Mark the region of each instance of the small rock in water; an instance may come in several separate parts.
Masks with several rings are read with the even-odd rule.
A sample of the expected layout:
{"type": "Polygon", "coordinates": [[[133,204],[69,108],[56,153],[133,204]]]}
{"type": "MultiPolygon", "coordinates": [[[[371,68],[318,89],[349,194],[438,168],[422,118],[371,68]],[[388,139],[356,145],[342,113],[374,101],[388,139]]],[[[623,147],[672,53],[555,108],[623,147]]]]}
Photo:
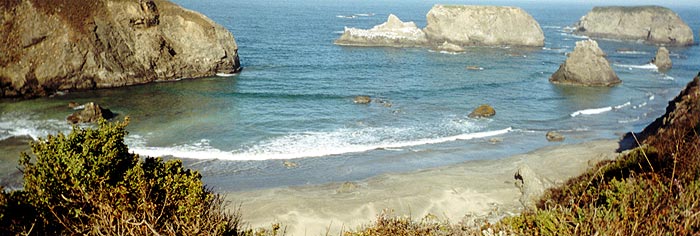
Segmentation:
{"type": "Polygon", "coordinates": [[[100,106],[92,102],[84,104],[84,109],[76,112],[72,114],[66,118],[68,122],[72,124],[83,123],[92,123],[96,122],[100,119],[111,119],[116,115],[108,109],[100,107],[100,106]]]}
{"type": "Polygon", "coordinates": [[[368,96],[356,96],[353,101],[354,103],[359,104],[369,104],[371,102],[371,98],[368,96]]]}
{"type": "Polygon", "coordinates": [[[471,112],[468,116],[468,117],[472,118],[476,118],[489,117],[494,116],[496,113],[494,108],[487,104],[482,104],[471,112]]]}
{"type": "Polygon", "coordinates": [[[550,131],[546,133],[546,137],[549,142],[561,142],[565,140],[565,137],[561,134],[555,131],[550,131]]]}
{"type": "Polygon", "coordinates": [[[668,49],[664,47],[660,47],[657,52],[656,56],[652,59],[651,63],[652,63],[657,66],[658,70],[664,71],[670,69],[672,66],[672,62],[670,58],[668,49]]]}
{"type": "Polygon", "coordinates": [[[492,138],[488,140],[489,143],[494,144],[500,143],[504,141],[503,140],[502,138],[492,138]]]}
{"type": "Polygon", "coordinates": [[[467,66],[466,69],[469,70],[475,70],[479,71],[484,69],[484,68],[477,66],[467,66]]]}
{"type": "Polygon", "coordinates": [[[71,102],[68,103],[68,107],[74,109],[80,106],[80,104],[76,102],[71,101],[71,102]]]}
{"type": "Polygon", "coordinates": [[[283,165],[288,169],[290,169],[298,167],[298,164],[294,162],[290,161],[283,161],[283,165]]]}

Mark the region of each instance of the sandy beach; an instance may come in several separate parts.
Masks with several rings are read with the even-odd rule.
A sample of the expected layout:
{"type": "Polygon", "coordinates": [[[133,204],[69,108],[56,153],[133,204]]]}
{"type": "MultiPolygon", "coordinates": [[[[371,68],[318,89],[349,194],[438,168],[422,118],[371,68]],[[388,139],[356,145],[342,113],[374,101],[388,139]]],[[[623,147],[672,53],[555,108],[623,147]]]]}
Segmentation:
{"type": "Polygon", "coordinates": [[[287,235],[325,235],[328,231],[332,236],[344,229],[353,229],[363,224],[369,223],[385,209],[391,209],[395,215],[412,217],[418,219],[430,214],[442,220],[458,221],[479,218],[495,221],[507,215],[520,213],[524,208],[519,199],[522,193],[515,183],[514,174],[519,167],[526,165],[547,182],[556,185],[571,177],[579,175],[599,161],[617,157],[618,140],[599,140],[580,144],[554,145],[525,154],[517,155],[498,160],[472,161],[450,166],[407,173],[383,175],[357,182],[337,183],[316,186],[288,187],[251,191],[226,193],[227,199],[232,202],[231,206],[242,204],[243,219],[252,227],[264,227],[276,221],[287,227],[287,235]]]}

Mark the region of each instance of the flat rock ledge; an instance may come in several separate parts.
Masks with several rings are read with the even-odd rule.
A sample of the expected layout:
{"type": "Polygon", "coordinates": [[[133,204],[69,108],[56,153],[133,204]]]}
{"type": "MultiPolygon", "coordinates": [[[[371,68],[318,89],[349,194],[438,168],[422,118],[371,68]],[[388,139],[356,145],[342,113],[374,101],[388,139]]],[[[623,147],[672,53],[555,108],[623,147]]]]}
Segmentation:
{"type": "Polygon", "coordinates": [[[340,38],[335,41],[337,45],[360,46],[409,47],[445,48],[452,52],[461,52],[463,46],[531,46],[540,47],[544,45],[544,35],[538,22],[530,15],[519,7],[491,6],[442,5],[438,4],[432,7],[427,16],[427,25],[425,29],[419,29],[414,22],[403,22],[391,13],[386,22],[369,29],[346,28],[340,38]]]}
{"type": "Polygon", "coordinates": [[[578,85],[585,86],[613,86],[622,82],[613,70],[605,57],[606,55],[599,47],[596,41],[590,39],[577,42],[573,52],[568,55],[566,60],[550,78],[549,81],[556,84],[578,85]]]}
{"type": "Polygon", "coordinates": [[[578,21],[575,25],[575,29],[574,33],[594,37],[614,39],[640,41],[647,43],[677,46],[693,45],[694,41],[694,36],[692,31],[688,25],[674,12],[668,8],[657,6],[632,6],[628,7],[614,6],[606,7],[595,7],[578,21]]]}
{"type": "Polygon", "coordinates": [[[0,84],[0,97],[23,97],[27,98],[59,94],[65,91],[109,88],[153,82],[212,76],[218,73],[234,73],[240,69],[236,43],[231,33],[202,14],[188,10],[166,0],[123,1],[119,0],[93,0],[88,4],[82,1],[68,1],[64,4],[38,4],[32,0],[15,0],[0,5],[0,36],[0,84]]]}

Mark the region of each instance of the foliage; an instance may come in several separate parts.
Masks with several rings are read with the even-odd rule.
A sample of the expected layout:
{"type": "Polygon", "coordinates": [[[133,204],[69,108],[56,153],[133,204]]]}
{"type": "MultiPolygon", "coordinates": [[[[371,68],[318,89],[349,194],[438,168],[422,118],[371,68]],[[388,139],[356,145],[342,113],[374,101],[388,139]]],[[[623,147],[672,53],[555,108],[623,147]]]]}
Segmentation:
{"type": "Polygon", "coordinates": [[[69,135],[60,134],[36,141],[31,144],[33,155],[22,154],[19,162],[24,175],[24,189],[0,194],[0,234],[41,234],[48,235],[71,234],[96,235],[236,235],[243,234],[240,230],[240,215],[225,212],[222,197],[205,188],[198,172],[183,168],[180,160],[163,161],[159,158],[140,159],[138,155],[130,154],[124,142],[128,118],[123,122],[109,123],[105,121],[99,122],[97,129],[75,127],[69,135]]]}

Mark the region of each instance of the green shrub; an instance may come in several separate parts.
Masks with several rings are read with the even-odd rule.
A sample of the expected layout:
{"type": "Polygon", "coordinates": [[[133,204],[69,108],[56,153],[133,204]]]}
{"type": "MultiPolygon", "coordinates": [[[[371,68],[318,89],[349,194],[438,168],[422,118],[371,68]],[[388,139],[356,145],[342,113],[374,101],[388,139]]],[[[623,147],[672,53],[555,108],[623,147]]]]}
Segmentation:
{"type": "Polygon", "coordinates": [[[24,175],[24,190],[0,194],[0,234],[39,234],[48,235],[71,234],[96,235],[240,235],[240,215],[225,212],[222,197],[205,188],[199,173],[184,168],[179,160],[164,161],[159,158],[140,159],[138,155],[130,154],[124,142],[128,118],[123,122],[109,123],[101,120],[96,129],[74,128],[69,135],[60,134],[36,141],[31,144],[33,155],[22,154],[19,163],[24,175]]]}

